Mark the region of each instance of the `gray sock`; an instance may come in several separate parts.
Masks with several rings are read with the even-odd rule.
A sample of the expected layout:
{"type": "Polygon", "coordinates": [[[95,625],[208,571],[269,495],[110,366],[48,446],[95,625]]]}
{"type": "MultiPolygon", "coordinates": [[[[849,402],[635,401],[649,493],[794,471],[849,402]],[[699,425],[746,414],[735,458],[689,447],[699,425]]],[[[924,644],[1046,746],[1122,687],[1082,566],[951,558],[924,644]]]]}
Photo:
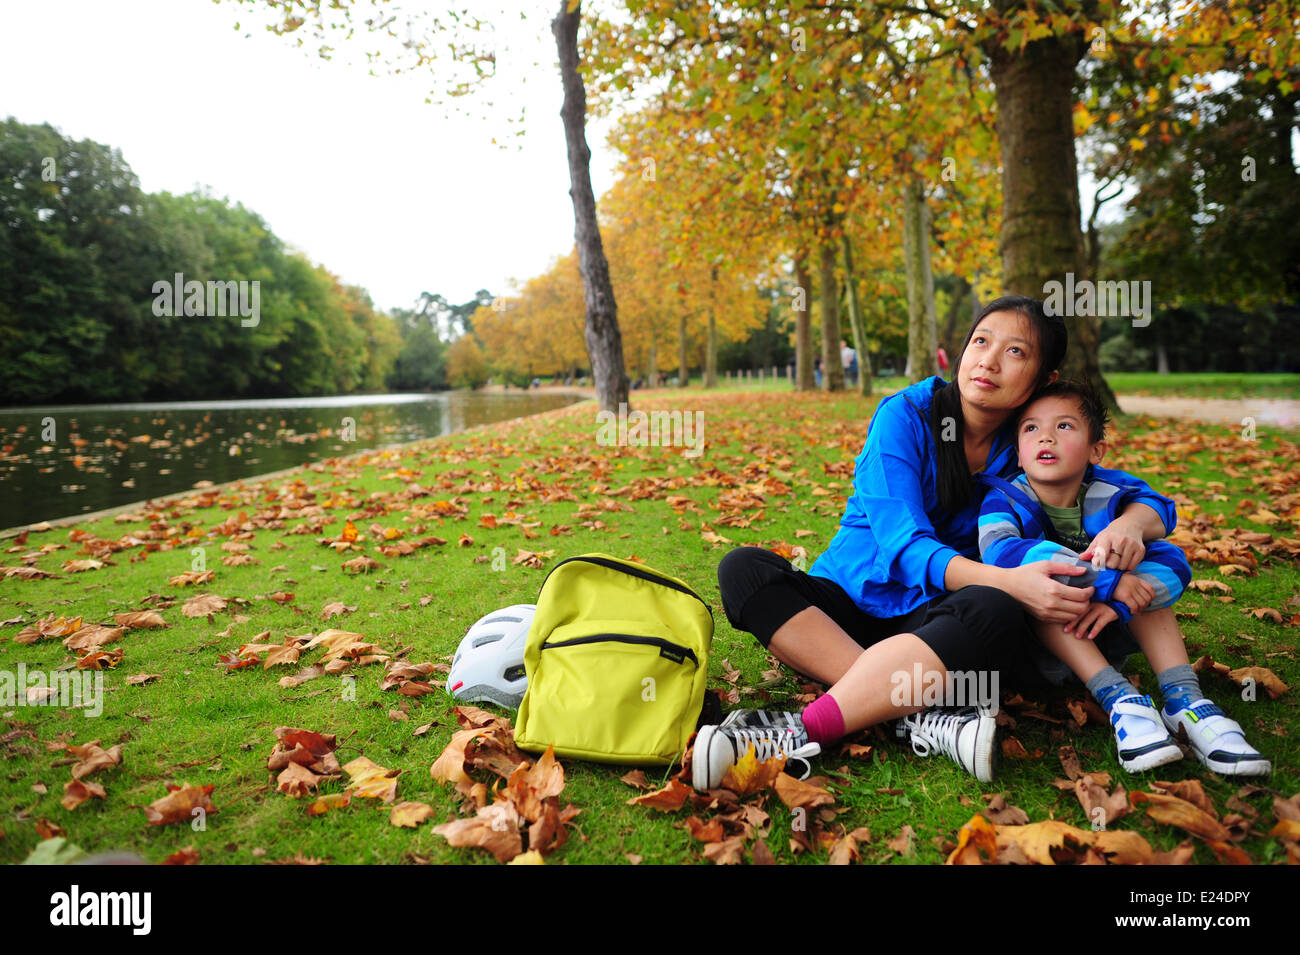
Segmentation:
{"type": "Polygon", "coordinates": [[[1126,696],[1135,695],[1136,691],[1131,683],[1113,667],[1108,665],[1100,671],[1086,683],[1086,687],[1094,696],[1099,704],[1109,713],[1112,705],[1116,701],[1126,696]]]}
{"type": "Polygon", "coordinates": [[[1176,710],[1181,709],[1204,697],[1196,672],[1190,664],[1172,666],[1156,675],[1167,710],[1176,710]]]}

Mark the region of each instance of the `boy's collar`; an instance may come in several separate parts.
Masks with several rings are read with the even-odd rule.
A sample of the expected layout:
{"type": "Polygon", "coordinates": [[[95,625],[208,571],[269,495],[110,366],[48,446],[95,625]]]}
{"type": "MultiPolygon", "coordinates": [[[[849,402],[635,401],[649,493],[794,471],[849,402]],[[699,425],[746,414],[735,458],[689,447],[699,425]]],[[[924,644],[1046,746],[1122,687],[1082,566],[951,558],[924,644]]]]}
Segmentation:
{"type": "MultiPolygon", "coordinates": [[[[1042,503],[1024,471],[1021,467],[1012,478],[1013,482],[1024,490],[1036,503],[1042,503]]],[[[1081,481],[1079,491],[1076,491],[1076,495],[1094,481],[1094,465],[1090,462],[1086,468],[1081,481]]]]}

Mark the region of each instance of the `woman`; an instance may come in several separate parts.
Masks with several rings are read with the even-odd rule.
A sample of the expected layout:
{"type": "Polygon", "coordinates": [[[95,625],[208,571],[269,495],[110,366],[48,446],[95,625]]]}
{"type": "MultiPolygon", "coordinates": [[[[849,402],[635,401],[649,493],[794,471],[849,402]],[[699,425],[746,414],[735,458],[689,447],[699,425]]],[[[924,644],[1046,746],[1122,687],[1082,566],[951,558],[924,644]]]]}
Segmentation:
{"type": "MultiPolygon", "coordinates": [[[[1044,561],[1011,569],[980,564],[976,533],[982,493],[974,475],[983,470],[1006,478],[1016,471],[1014,414],[1036,388],[1054,380],[1068,344],[1063,320],[1048,316],[1038,300],[1008,295],[989,304],[971,326],[951,383],[934,376],[881,401],[872,419],[864,449],[856,460],[855,487],[836,537],[807,574],[767,550],[746,546],[727,555],[717,570],[724,609],[733,627],[753,633],[780,661],[831,686],[828,692],[800,713],[735,710],[721,726],[705,726],[697,736],[693,761],[696,788],[716,787],[729,766],[753,743],[761,759],[778,753],[800,759],[847,734],[884,721],[905,718],[897,729],[921,756],[939,749],[984,782],[993,777],[995,723],[990,709],[925,710],[926,688],[953,688],[953,674],[987,676],[978,686],[999,685],[999,674],[1023,678],[1033,673],[1028,651],[1033,635],[1025,614],[1072,629],[1087,609],[1094,588],[1073,587],[1061,581],[1086,572],[1084,567],[1044,561]]],[[[1095,541],[1108,552],[1107,566],[1130,569],[1142,558],[1145,541],[1167,532],[1156,510],[1135,500],[1095,541]]]]}

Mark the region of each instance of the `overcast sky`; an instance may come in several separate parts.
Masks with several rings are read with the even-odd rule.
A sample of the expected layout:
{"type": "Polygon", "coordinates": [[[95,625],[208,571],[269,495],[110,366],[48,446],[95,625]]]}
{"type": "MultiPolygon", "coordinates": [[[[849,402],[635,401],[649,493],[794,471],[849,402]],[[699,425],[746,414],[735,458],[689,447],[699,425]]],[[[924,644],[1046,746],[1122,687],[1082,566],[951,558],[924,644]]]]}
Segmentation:
{"type": "MultiPolygon", "coordinates": [[[[527,280],[572,247],[574,223],[560,110],[562,93],[550,20],[557,3],[516,0],[516,14],[497,23],[496,108],[461,100],[477,119],[458,118],[423,100],[436,81],[430,73],[370,76],[359,46],[338,42],[339,56],[329,62],[264,29],[245,6],[194,0],[0,0],[0,115],[31,124],[50,123],[71,139],[91,139],[119,149],[146,191],[188,192],[200,184],[259,213],[280,238],[351,283],[367,288],[380,308],[409,307],[424,289],[464,302],[479,288],[503,294],[510,279],[527,280]],[[356,63],[341,60],[349,49],[356,63]]],[[[610,122],[588,123],[593,183],[597,197],[612,184],[616,156],[603,146],[610,122]]]]}

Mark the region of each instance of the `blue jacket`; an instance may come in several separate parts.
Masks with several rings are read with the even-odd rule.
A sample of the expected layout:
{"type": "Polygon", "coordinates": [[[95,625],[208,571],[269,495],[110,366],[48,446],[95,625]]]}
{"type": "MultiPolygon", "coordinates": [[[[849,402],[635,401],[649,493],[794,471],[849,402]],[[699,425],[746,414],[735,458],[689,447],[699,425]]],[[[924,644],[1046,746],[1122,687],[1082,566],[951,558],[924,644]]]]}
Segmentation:
{"type": "MultiPolygon", "coordinates": [[[[1009,482],[987,477],[982,480],[989,488],[979,514],[979,545],[983,562],[1003,567],[1014,567],[1037,561],[1057,559],[1064,563],[1082,564],[1077,551],[1048,539],[1053,527],[1022,471],[1009,482]]],[[[1082,529],[1090,541],[1107,526],[1134,499],[1150,505],[1160,513],[1169,534],[1177,521],[1173,502],[1158,495],[1160,506],[1141,493],[1128,473],[1089,466],[1083,477],[1082,529]]],[[[1189,563],[1180,548],[1163,540],[1148,541],[1144,558],[1132,572],[1154,587],[1155,595],[1147,610],[1171,606],[1182,594],[1191,576],[1189,563]]],[[[1076,586],[1096,588],[1093,599],[1111,606],[1125,622],[1133,617],[1130,608],[1113,594],[1122,572],[1108,567],[1096,572],[1091,573],[1070,578],[1063,576],[1058,579],[1076,586]]]]}
{"type": "MultiPolygon", "coordinates": [[[[977,533],[981,494],[973,493],[971,503],[954,514],[941,511],[937,498],[936,450],[930,424],[933,391],[947,383],[936,375],[881,400],[873,416],[864,448],[855,461],[854,493],[848,501],[838,533],[808,572],[836,582],[863,611],[878,618],[901,616],[945,592],[946,565],[956,556],[980,560],[977,533]]],[[[1013,419],[995,433],[984,472],[1009,478],[1018,470],[1013,419]]],[[[1164,513],[1159,502],[1169,503],[1133,477],[1126,482],[1141,492],[1134,498],[1164,513]]],[[[1172,531],[1172,508],[1166,526],[1172,531]]]]}

